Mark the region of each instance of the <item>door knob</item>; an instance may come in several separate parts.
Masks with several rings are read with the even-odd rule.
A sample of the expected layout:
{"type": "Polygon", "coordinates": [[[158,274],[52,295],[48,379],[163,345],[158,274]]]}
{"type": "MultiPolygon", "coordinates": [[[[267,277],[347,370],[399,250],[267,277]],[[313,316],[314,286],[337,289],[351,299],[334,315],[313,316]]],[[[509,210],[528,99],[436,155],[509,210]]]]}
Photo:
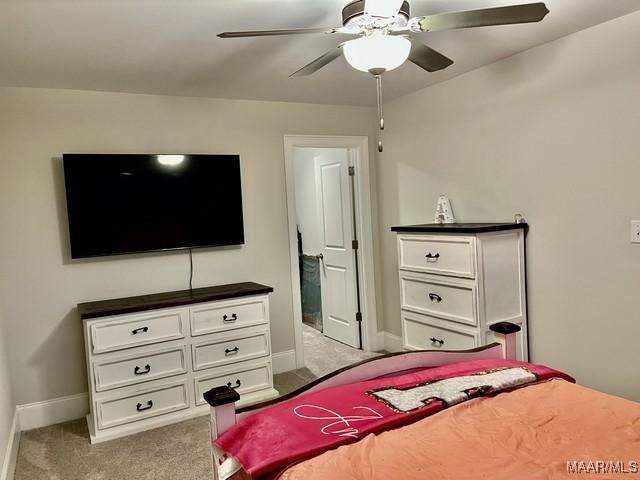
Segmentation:
{"type": "Polygon", "coordinates": [[[314,256],[320,261],[323,261],[324,256],[322,255],[324,254],[320,253],[314,256]]]}

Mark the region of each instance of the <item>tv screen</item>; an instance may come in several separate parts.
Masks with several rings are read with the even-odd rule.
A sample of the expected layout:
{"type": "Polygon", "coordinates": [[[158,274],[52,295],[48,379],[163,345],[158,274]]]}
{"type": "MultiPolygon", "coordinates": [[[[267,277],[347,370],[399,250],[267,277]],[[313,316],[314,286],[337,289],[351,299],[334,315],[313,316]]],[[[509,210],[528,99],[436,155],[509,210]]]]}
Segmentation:
{"type": "Polygon", "coordinates": [[[239,155],[229,155],[72,154],[64,154],[63,159],[72,258],[81,258],[151,251],[243,244],[244,239],[240,162],[239,155]]]}

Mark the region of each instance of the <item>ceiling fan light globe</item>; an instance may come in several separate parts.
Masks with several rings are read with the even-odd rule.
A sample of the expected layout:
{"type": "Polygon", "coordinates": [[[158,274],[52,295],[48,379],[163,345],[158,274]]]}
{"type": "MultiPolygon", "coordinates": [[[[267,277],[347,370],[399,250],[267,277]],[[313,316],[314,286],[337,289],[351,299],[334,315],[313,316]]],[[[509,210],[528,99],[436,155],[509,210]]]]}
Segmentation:
{"type": "Polygon", "coordinates": [[[411,49],[411,44],[409,40],[401,36],[371,35],[346,42],[343,48],[345,57],[348,63],[354,68],[363,72],[380,71],[389,71],[399,67],[407,60],[411,49]]]}

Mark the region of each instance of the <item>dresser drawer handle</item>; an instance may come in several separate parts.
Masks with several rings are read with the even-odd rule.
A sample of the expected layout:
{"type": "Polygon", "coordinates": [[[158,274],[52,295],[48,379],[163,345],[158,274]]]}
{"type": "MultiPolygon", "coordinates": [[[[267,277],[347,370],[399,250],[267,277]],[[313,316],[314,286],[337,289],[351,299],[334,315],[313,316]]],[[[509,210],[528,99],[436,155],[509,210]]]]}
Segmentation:
{"type": "Polygon", "coordinates": [[[445,341],[441,339],[439,339],[435,337],[431,337],[430,340],[433,343],[437,343],[441,346],[444,345],[445,341]]]}
{"type": "Polygon", "coordinates": [[[226,315],[223,316],[223,322],[230,323],[237,321],[238,317],[237,314],[233,313],[230,318],[226,315]]]}
{"type": "Polygon", "coordinates": [[[134,374],[137,375],[142,375],[150,373],[151,368],[149,364],[146,364],[144,368],[146,369],[144,370],[140,370],[142,369],[138,366],[137,365],[134,369],[134,374]]]}
{"type": "Polygon", "coordinates": [[[425,257],[428,261],[431,260],[437,261],[440,257],[440,254],[438,253],[432,254],[430,251],[429,253],[425,255],[425,257]]]}
{"type": "Polygon", "coordinates": [[[440,295],[433,293],[429,293],[428,295],[430,300],[433,301],[437,301],[439,304],[442,300],[442,298],[440,295]]]}
{"type": "Polygon", "coordinates": [[[138,412],[140,412],[151,409],[153,406],[153,401],[151,400],[149,400],[146,407],[142,407],[144,406],[140,403],[137,404],[136,408],[138,412]]]}
{"type": "Polygon", "coordinates": [[[135,335],[142,332],[142,333],[146,333],[149,331],[149,327],[145,327],[147,326],[143,327],[132,330],[132,334],[135,335]]]}
{"type": "Polygon", "coordinates": [[[227,386],[233,388],[239,388],[241,386],[241,382],[240,379],[237,379],[234,386],[230,381],[229,383],[228,381],[227,386]]]}
{"type": "Polygon", "coordinates": [[[232,349],[225,349],[225,355],[228,355],[237,353],[239,350],[239,346],[238,348],[237,346],[232,349]]]}

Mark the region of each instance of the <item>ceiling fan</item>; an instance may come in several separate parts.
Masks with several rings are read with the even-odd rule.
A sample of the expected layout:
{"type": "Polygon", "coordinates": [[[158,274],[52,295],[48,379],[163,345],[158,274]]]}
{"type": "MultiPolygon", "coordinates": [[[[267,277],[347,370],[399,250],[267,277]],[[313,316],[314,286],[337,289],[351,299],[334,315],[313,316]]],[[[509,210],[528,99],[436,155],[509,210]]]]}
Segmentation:
{"type": "MultiPolygon", "coordinates": [[[[446,68],[455,63],[451,59],[424,44],[414,36],[418,33],[487,26],[540,22],[549,12],[544,3],[534,3],[446,13],[411,18],[409,1],[404,0],[353,0],[342,9],[343,27],[256,31],[222,32],[218,36],[222,38],[236,38],[323,33],[328,34],[345,34],[359,37],[340,44],[292,74],[293,77],[310,75],[343,55],[351,66],[358,70],[371,73],[376,79],[380,131],[385,130],[382,112],[382,84],[381,75],[402,65],[407,59],[428,72],[435,72],[446,68]]],[[[379,138],[378,149],[382,153],[382,142],[379,138]]]]}

